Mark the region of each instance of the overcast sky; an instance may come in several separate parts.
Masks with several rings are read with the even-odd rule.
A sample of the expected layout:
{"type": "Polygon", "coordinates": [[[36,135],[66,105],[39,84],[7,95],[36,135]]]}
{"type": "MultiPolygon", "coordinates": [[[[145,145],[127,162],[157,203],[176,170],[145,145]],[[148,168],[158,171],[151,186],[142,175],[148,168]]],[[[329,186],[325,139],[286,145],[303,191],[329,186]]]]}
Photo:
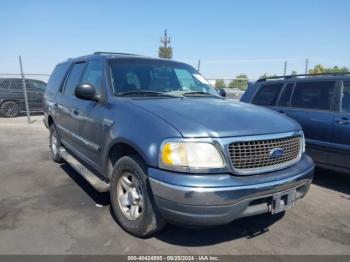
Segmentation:
{"type": "Polygon", "coordinates": [[[350,67],[350,1],[299,0],[287,1],[280,0],[268,1],[231,1],[197,1],[193,0],[159,1],[148,1],[66,0],[53,1],[26,0],[0,0],[0,73],[15,73],[19,71],[17,60],[20,53],[23,58],[24,70],[29,73],[50,73],[56,64],[68,58],[92,53],[97,50],[136,53],[151,56],[157,56],[159,41],[164,29],[167,28],[174,48],[174,59],[187,62],[195,66],[201,58],[201,72],[208,78],[233,77],[240,73],[247,73],[250,78],[255,78],[266,72],[270,74],[282,74],[284,60],[288,60],[288,72],[295,70],[303,74],[305,57],[310,59],[310,66],[320,63],[330,66],[336,65],[350,67]]]}

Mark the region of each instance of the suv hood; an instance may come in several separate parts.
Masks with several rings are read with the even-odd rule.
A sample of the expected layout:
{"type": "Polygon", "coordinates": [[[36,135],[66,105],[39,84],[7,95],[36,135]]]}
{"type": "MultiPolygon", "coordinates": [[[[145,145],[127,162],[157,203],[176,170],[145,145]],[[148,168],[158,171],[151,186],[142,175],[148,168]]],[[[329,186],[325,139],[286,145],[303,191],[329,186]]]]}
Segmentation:
{"type": "Polygon", "coordinates": [[[195,97],[194,98],[186,97],[185,98],[131,99],[129,102],[161,118],[179,131],[183,137],[225,137],[267,134],[294,131],[302,128],[294,121],[281,114],[271,110],[249,104],[224,99],[195,97]]]}

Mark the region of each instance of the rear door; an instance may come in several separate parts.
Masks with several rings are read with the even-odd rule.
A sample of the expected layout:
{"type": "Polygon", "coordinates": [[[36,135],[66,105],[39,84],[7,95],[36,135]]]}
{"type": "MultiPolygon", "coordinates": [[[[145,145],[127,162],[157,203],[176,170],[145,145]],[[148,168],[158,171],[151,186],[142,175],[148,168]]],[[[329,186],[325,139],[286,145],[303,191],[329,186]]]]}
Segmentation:
{"type": "Polygon", "coordinates": [[[16,101],[20,106],[20,110],[23,111],[25,110],[25,104],[24,93],[23,80],[21,79],[12,79],[11,84],[9,87],[8,92],[8,97],[12,100],[16,101]]]}
{"type": "Polygon", "coordinates": [[[350,81],[344,81],[341,86],[339,111],[333,114],[333,119],[332,126],[333,130],[332,139],[333,144],[329,156],[329,164],[339,167],[344,168],[350,169],[350,81]]]}
{"type": "Polygon", "coordinates": [[[334,109],[335,87],[336,81],[309,81],[301,82],[297,81],[295,85],[290,103],[290,108],[285,111],[286,115],[296,120],[302,127],[305,135],[307,146],[307,152],[316,162],[323,163],[327,163],[327,159],[328,151],[331,141],[332,112],[334,109]]]}

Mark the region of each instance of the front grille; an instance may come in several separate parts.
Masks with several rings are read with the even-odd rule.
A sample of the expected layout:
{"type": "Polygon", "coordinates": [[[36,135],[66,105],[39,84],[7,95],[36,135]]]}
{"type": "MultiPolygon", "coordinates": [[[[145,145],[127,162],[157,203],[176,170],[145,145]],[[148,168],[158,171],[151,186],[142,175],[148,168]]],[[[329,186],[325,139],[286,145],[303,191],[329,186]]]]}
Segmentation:
{"type": "Polygon", "coordinates": [[[261,140],[237,142],[231,143],[229,146],[229,153],[233,168],[237,171],[244,173],[267,172],[267,171],[285,167],[295,162],[299,159],[301,150],[301,136],[290,136],[281,138],[261,140]],[[283,155],[275,158],[271,156],[271,152],[275,149],[283,149],[283,155]]]}

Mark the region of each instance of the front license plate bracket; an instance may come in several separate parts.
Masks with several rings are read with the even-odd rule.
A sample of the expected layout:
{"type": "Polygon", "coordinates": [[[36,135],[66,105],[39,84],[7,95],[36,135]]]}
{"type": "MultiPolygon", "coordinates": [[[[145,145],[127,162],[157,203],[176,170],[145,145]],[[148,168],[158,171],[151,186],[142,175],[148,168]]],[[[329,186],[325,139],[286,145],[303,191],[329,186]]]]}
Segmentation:
{"type": "Polygon", "coordinates": [[[295,189],[287,192],[280,193],[273,195],[272,199],[271,208],[271,213],[274,214],[284,211],[294,206],[296,195],[296,191],[295,189]]]}

